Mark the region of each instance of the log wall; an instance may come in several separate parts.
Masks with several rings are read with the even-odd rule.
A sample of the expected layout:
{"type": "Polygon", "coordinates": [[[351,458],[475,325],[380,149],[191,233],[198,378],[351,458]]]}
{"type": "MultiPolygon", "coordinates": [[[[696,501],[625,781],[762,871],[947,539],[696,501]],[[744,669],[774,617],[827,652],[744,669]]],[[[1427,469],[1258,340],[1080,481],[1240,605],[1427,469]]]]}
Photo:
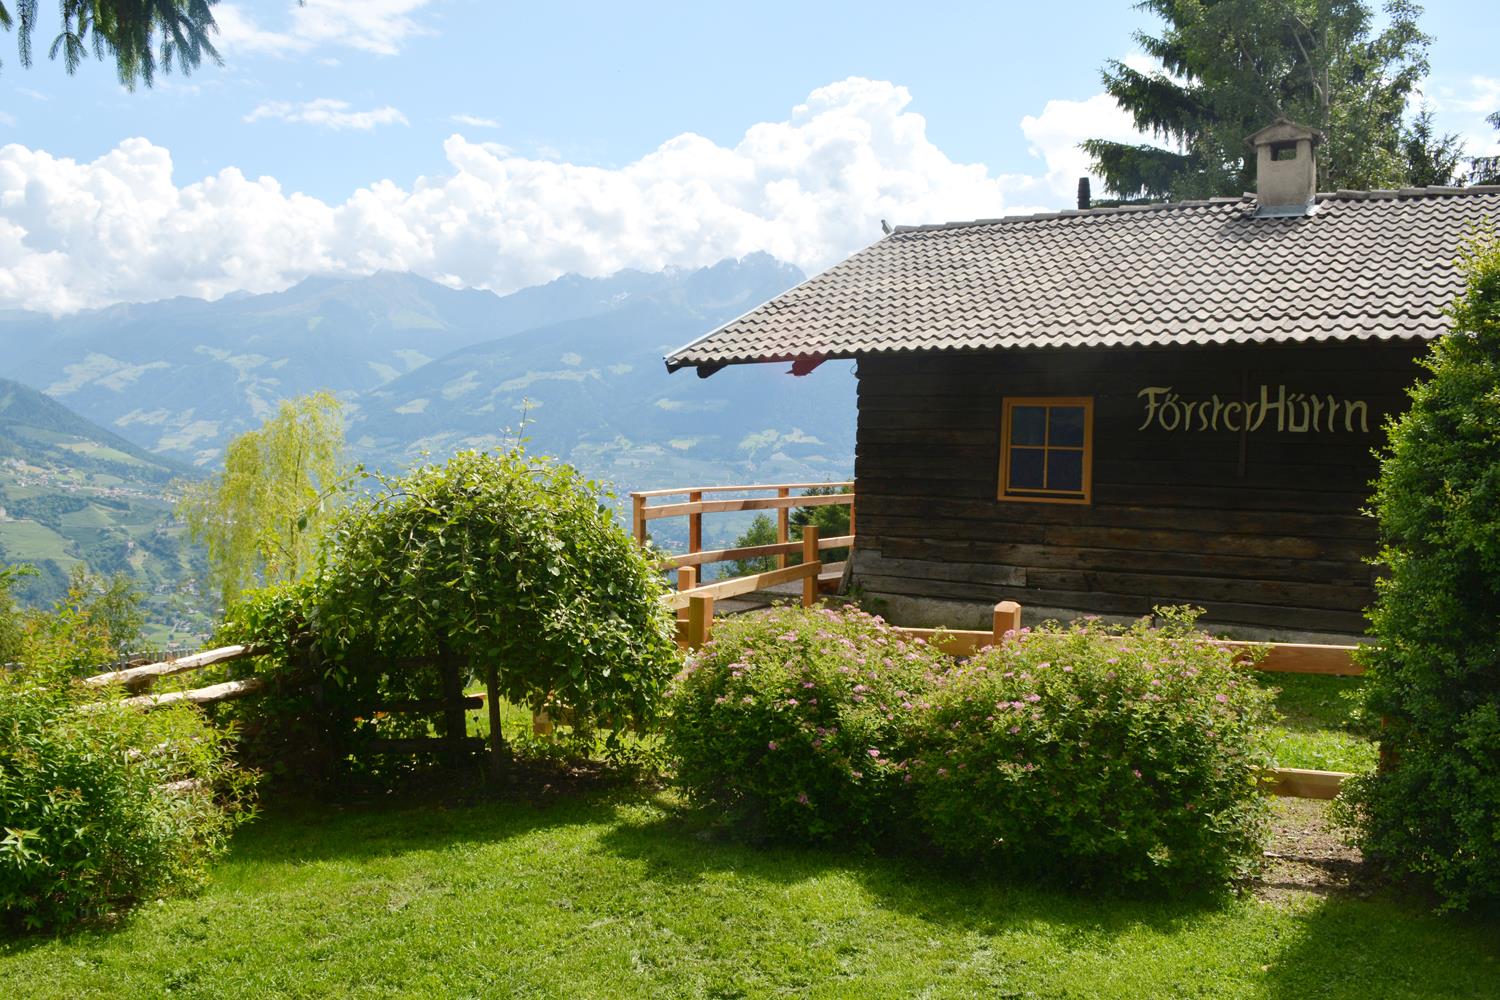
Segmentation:
{"type": "Polygon", "coordinates": [[[1111,615],[1142,615],[1158,604],[1194,603],[1207,609],[1206,621],[1292,631],[1359,633],[1372,595],[1374,524],[1362,514],[1386,415],[1402,408],[1425,344],[1379,343],[1082,349],[959,356],[861,357],[855,479],[859,522],[855,576],[865,592],[875,597],[936,599],[992,605],[997,601],[1111,615]],[[998,500],[1001,404],[1005,396],[1092,396],[1094,400],[1093,497],[1089,505],[998,500]],[[1289,392],[1367,402],[1365,429],[1346,430],[1343,411],[1315,431],[1276,430],[1274,415],[1255,432],[1205,428],[1197,410],[1190,429],[1164,430],[1159,419],[1143,430],[1147,387],[1169,387],[1185,400],[1258,401],[1262,384],[1289,392]]]}

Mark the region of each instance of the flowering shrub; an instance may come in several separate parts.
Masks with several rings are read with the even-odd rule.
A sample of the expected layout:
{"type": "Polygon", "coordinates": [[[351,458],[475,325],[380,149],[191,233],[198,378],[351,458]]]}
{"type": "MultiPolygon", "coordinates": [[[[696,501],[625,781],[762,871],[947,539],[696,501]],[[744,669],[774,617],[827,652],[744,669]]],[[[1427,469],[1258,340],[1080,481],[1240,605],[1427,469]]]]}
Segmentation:
{"type": "Polygon", "coordinates": [[[1257,788],[1259,771],[1272,763],[1262,735],[1272,695],[1244,677],[1227,652],[1208,643],[1191,628],[1192,615],[1177,611],[1159,631],[1141,623],[1120,635],[1090,623],[1023,631],[941,676],[921,709],[910,767],[919,819],[935,844],[953,855],[986,858],[1034,871],[1050,870],[1081,882],[1215,885],[1241,873],[1258,857],[1270,809],[1257,788]]]}
{"type": "Polygon", "coordinates": [[[665,740],[681,785],[692,801],[715,807],[748,832],[802,841],[824,840],[836,836],[872,837],[885,834],[905,812],[895,802],[907,778],[901,739],[904,718],[934,677],[952,664],[948,657],[924,643],[909,643],[877,617],[855,610],[777,608],[767,613],[738,616],[717,624],[714,638],[693,656],[672,687],[665,740]]]}

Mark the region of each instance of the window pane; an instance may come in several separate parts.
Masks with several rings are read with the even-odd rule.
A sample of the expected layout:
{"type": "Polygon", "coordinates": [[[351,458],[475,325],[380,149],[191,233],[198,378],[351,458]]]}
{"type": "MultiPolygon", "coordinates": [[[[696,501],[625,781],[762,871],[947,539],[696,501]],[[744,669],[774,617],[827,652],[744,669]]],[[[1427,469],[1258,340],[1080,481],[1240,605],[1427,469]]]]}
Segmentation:
{"type": "Polygon", "coordinates": [[[1041,449],[1027,448],[1012,448],[1010,455],[1010,467],[1009,486],[1013,489],[1040,489],[1044,487],[1043,479],[1044,457],[1045,452],[1041,449]]]}
{"type": "Polygon", "coordinates": [[[1047,489],[1083,492],[1083,453],[1079,451],[1051,450],[1048,452],[1047,471],[1047,489]]]}
{"type": "Polygon", "coordinates": [[[1042,446],[1045,442],[1045,432],[1046,408],[1039,406],[1016,406],[1011,409],[1011,444],[1042,446]]]}
{"type": "Polygon", "coordinates": [[[1084,407],[1063,406],[1049,408],[1049,431],[1048,444],[1054,446],[1072,446],[1081,447],[1084,442],[1084,407]]]}

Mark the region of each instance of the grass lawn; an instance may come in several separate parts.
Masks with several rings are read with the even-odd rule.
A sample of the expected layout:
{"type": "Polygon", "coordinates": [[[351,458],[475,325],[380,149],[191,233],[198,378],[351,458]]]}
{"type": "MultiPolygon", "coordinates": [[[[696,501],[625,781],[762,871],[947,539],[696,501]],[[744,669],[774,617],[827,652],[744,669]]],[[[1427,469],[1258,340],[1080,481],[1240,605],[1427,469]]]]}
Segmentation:
{"type": "Polygon", "coordinates": [[[664,798],[637,791],[594,792],[529,803],[398,802],[343,808],[322,803],[285,804],[242,830],[202,896],[148,905],[118,929],[0,944],[0,996],[9,998],[252,997],[1041,997],[1494,998],[1500,988],[1500,926],[1433,917],[1414,905],[1342,894],[1222,902],[1131,902],[1012,886],[969,872],[837,852],[751,847],[715,840],[664,798]]]}
{"type": "Polygon", "coordinates": [[[1352,718],[1363,678],[1257,672],[1255,676],[1263,687],[1279,689],[1275,705],[1284,718],[1271,730],[1278,766],[1359,773],[1374,770],[1379,750],[1374,741],[1352,718]]]}

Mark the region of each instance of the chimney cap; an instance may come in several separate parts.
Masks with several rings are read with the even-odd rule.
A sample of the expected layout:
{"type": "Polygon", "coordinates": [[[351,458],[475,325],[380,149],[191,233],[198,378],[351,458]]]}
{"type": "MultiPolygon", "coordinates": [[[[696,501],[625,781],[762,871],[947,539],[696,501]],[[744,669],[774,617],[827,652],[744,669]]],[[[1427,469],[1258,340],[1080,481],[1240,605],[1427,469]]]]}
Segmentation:
{"type": "Polygon", "coordinates": [[[1248,146],[1256,147],[1267,144],[1307,140],[1315,147],[1321,143],[1325,137],[1321,131],[1294,122],[1283,115],[1279,115],[1273,122],[1253,133],[1245,139],[1248,146]]]}

